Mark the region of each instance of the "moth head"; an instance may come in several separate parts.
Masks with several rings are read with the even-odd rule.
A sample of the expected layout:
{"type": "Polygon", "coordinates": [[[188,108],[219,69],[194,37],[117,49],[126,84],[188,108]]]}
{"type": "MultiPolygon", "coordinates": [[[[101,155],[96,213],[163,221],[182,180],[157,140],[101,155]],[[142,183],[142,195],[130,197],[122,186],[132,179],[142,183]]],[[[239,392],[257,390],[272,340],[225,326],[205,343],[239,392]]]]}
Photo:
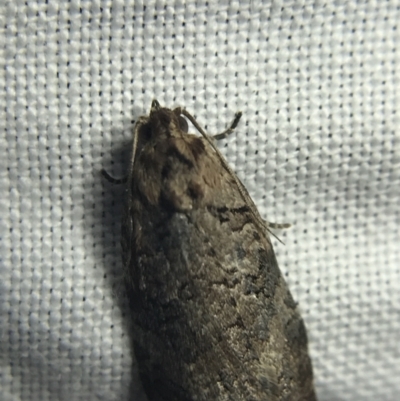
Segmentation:
{"type": "Polygon", "coordinates": [[[150,128],[150,134],[160,133],[160,132],[164,131],[171,134],[171,136],[176,136],[176,133],[179,132],[188,133],[188,123],[185,117],[182,115],[180,107],[176,108],[173,110],[166,108],[161,107],[160,103],[155,99],[151,103],[150,115],[148,120],[150,128]]]}

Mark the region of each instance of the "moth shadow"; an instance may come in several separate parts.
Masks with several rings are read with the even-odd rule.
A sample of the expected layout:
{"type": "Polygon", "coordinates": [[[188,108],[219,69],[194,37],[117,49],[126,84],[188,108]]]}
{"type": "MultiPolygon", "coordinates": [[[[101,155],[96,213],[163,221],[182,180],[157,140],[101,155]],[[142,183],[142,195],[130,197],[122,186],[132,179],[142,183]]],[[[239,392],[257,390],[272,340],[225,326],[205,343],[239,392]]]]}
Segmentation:
{"type": "MultiPolygon", "coordinates": [[[[125,175],[130,158],[132,140],[125,140],[117,146],[113,145],[111,153],[105,152],[101,156],[101,164],[94,167],[93,174],[87,176],[86,188],[92,188],[91,195],[85,205],[85,209],[92,215],[92,222],[91,227],[94,245],[99,248],[94,252],[96,259],[96,263],[104,272],[104,278],[110,284],[114,305],[121,310],[123,333],[129,337],[129,348],[123,351],[127,356],[131,352],[132,364],[130,377],[121,377],[121,382],[130,383],[127,390],[123,383],[121,390],[121,395],[127,391],[122,399],[140,401],[148,400],[144,394],[137,370],[137,365],[133,350],[132,327],[129,309],[129,303],[124,280],[120,241],[121,237],[121,222],[124,203],[126,184],[117,184],[109,182],[102,174],[102,168],[112,177],[119,178],[125,175]]],[[[120,138],[124,136],[122,130],[112,130],[111,134],[113,138],[120,138]]]]}

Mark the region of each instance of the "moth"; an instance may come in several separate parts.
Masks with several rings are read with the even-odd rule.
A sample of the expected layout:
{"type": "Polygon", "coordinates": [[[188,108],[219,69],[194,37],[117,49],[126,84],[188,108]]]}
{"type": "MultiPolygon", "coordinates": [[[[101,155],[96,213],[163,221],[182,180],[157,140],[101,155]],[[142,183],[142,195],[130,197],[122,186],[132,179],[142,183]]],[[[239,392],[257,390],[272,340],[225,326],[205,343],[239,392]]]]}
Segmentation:
{"type": "Polygon", "coordinates": [[[207,135],[190,113],[183,108],[167,109],[154,100],[149,115],[140,117],[134,129],[132,154],[127,180],[126,201],[122,227],[123,260],[132,310],[134,349],[143,386],[150,401],[316,401],[305,326],[279,269],[268,232],[272,225],[262,219],[244,186],[217,149],[215,142],[231,133],[239,122],[242,113],[237,113],[233,122],[225,132],[214,136],[207,135]],[[188,120],[196,128],[200,135],[188,134],[188,120]]]}

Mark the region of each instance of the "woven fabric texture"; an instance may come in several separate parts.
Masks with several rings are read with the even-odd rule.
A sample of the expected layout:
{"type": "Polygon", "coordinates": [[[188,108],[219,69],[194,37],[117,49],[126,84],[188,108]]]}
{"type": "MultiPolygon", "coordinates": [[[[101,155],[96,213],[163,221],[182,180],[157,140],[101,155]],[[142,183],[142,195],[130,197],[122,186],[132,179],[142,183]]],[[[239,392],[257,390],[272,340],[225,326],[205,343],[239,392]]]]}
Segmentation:
{"type": "Polygon", "coordinates": [[[278,234],[286,245],[274,242],[278,260],[308,327],[318,398],[322,401],[368,400],[397,401],[400,393],[400,232],[400,1],[343,1],[172,1],[72,0],[68,1],[18,0],[1,3],[1,38],[0,157],[1,212],[0,219],[0,400],[145,400],[138,380],[130,343],[130,325],[124,292],[119,240],[123,188],[104,181],[99,173],[103,167],[115,176],[122,175],[127,167],[132,130],[136,117],[148,113],[153,97],[166,107],[185,106],[209,133],[222,132],[238,109],[244,113],[236,132],[218,145],[249,191],[261,213],[267,220],[292,224],[291,228],[278,234]]]}

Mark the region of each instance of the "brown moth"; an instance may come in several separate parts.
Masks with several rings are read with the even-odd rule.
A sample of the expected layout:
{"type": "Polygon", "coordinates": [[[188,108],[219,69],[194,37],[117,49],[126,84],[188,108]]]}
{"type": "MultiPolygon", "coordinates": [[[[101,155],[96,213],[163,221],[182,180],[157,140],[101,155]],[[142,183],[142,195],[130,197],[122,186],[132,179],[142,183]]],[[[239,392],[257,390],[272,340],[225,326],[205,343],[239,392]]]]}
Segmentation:
{"type": "Polygon", "coordinates": [[[207,135],[192,116],[183,108],[166,109],[154,99],[149,116],[140,117],[135,127],[132,156],[127,181],[127,198],[122,231],[123,258],[134,320],[134,348],[143,385],[150,401],[316,401],[311,362],[308,354],[306,329],[278,266],[268,233],[269,224],[262,219],[248,193],[216,147],[214,141],[228,135],[238,123],[242,113],[237,113],[234,122],[224,133],[212,137],[207,135]],[[185,116],[202,135],[188,134],[188,124],[185,116]]]}

